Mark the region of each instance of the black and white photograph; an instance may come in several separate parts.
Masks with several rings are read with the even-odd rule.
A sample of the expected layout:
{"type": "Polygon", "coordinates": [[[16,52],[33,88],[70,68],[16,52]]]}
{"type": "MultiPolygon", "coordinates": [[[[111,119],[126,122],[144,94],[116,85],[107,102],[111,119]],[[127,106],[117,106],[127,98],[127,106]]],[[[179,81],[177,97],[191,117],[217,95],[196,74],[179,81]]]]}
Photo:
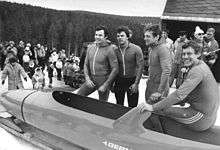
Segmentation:
{"type": "Polygon", "coordinates": [[[214,0],[0,0],[0,150],[137,150],[220,150],[220,54],[220,0],[214,0]]]}

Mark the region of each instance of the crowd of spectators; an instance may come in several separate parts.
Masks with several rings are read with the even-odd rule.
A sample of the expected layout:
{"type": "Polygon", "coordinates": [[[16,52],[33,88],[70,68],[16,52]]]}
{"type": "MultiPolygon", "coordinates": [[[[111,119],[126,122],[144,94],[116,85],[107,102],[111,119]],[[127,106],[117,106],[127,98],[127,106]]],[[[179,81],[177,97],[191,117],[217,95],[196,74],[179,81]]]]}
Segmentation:
{"type": "Polygon", "coordinates": [[[45,75],[49,78],[49,82],[48,87],[52,87],[53,80],[52,79],[53,76],[56,76],[57,80],[64,81],[65,83],[66,84],[76,88],[79,86],[80,82],[83,82],[83,78],[82,73],[79,66],[80,61],[79,57],[77,57],[73,54],[68,57],[65,50],[64,49],[58,50],[55,48],[49,48],[45,45],[41,44],[32,45],[31,43],[26,43],[22,41],[15,43],[14,41],[11,41],[7,42],[1,42],[0,45],[0,67],[2,71],[6,65],[9,61],[9,58],[14,57],[16,58],[18,63],[22,66],[25,71],[30,79],[33,79],[33,77],[35,73],[37,68],[42,70],[44,74],[45,75]],[[78,82],[73,82],[73,81],[77,81],[78,82]]]}

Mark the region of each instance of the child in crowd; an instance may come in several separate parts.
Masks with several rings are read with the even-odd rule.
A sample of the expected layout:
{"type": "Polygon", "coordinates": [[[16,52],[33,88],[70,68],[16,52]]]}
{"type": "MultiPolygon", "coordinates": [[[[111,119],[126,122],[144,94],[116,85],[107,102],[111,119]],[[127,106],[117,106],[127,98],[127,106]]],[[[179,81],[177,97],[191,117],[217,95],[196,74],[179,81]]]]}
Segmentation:
{"type": "Polygon", "coordinates": [[[25,71],[27,72],[29,67],[30,57],[32,54],[29,47],[26,47],[24,50],[24,54],[22,58],[23,62],[23,66],[25,71]]]}
{"type": "Polygon", "coordinates": [[[63,77],[65,84],[66,86],[67,84],[67,77],[68,79],[67,74],[67,68],[70,62],[70,60],[66,60],[64,64],[63,71],[63,77]]]}
{"type": "Polygon", "coordinates": [[[36,66],[35,61],[34,60],[30,60],[29,63],[29,65],[26,71],[26,72],[28,75],[31,80],[35,72],[36,66]]]}
{"type": "Polygon", "coordinates": [[[45,84],[45,76],[42,70],[42,67],[37,67],[35,70],[35,72],[32,78],[33,89],[37,89],[37,90],[41,89],[42,90],[44,88],[45,84]]]}
{"type": "Polygon", "coordinates": [[[73,87],[73,81],[74,71],[73,64],[73,60],[70,60],[70,61],[67,67],[67,84],[72,87],[73,87]]]}
{"type": "Polygon", "coordinates": [[[62,58],[57,58],[59,59],[55,62],[55,66],[57,73],[57,80],[61,80],[62,76],[61,72],[63,67],[63,63],[61,59],[62,58]]]}
{"type": "Polygon", "coordinates": [[[49,60],[47,64],[47,68],[49,81],[49,86],[47,87],[52,88],[52,83],[53,71],[55,67],[54,68],[54,64],[52,58],[53,57],[49,57],[49,60]]]}

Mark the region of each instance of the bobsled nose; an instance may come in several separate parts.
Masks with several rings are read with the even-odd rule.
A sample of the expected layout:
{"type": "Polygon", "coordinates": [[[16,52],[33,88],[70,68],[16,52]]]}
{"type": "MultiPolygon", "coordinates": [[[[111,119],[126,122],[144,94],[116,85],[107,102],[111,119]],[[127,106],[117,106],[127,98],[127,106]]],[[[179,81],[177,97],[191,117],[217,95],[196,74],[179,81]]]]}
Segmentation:
{"type": "Polygon", "coordinates": [[[5,103],[3,102],[6,101],[13,103],[22,103],[22,102],[25,98],[26,97],[30,94],[36,91],[30,90],[18,89],[20,90],[10,90],[6,92],[2,93],[2,97],[5,99],[1,102],[5,103]]]}
{"type": "MultiPolygon", "coordinates": [[[[30,95],[35,92],[38,92],[36,91],[30,90],[26,90],[22,89],[24,90],[20,89],[22,90],[11,90],[6,92],[1,95],[1,101],[0,106],[3,106],[2,108],[4,108],[4,112],[6,109],[7,111],[8,112],[13,115],[17,118],[22,120],[23,119],[22,114],[22,104],[25,99],[30,95]]],[[[1,111],[1,107],[0,108],[1,111]]]]}

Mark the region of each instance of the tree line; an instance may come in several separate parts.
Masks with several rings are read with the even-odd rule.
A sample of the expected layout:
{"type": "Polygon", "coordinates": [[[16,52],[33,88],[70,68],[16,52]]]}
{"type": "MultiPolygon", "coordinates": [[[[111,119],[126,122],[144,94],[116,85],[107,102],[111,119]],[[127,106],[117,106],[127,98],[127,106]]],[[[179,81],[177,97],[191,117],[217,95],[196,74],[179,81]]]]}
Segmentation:
{"type": "Polygon", "coordinates": [[[143,49],[145,49],[145,43],[143,39],[143,29],[145,24],[152,23],[159,23],[161,22],[160,18],[154,17],[132,17],[106,14],[89,12],[85,11],[61,11],[39,7],[24,4],[20,4],[8,2],[0,2],[0,41],[8,41],[12,40],[16,42],[22,40],[26,42],[30,42],[33,44],[41,43],[46,45],[50,48],[55,47],[58,49],[64,48],[69,53],[75,53],[76,55],[80,55],[80,50],[84,42],[90,42],[94,40],[94,30],[96,26],[100,25],[104,25],[108,27],[110,33],[109,38],[112,42],[116,43],[116,28],[121,25],[126,25],[133,31],[132,42],[138,45],[143,49]]]}

